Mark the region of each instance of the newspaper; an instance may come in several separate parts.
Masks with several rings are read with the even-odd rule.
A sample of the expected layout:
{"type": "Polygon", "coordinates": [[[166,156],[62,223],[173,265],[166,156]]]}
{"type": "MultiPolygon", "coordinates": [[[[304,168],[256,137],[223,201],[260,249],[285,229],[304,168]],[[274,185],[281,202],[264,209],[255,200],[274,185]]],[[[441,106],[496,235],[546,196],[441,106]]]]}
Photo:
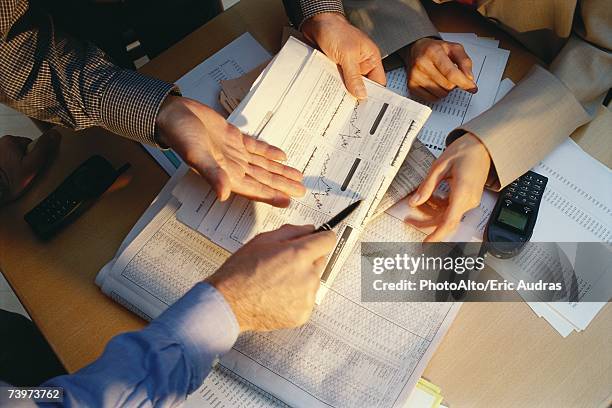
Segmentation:
{"type": "Polygon", "coordinates": [[[287,153],[289,165],[302,171],[307,192],[304,197],[292,200],[288,208],[280,209],[236,196],[225,202],[218,202],[209,185],[194,173],[188,173],[175,189],[174,194],[181,204],[178,214],[180,220],[229,251],[234,252],[259,232],[273,230],[286,223],[297,224],[322,224],[355,201],[362,200],[362,205],[338,229],[338,242],[322,275],[322,285],[317,298],[320,302],[377,206],[404,160],[412,143],[431,112],[429,108],[396,94],[373,82],[366,80],[368,100],[359,102],[347,92],[337,66],[321,53],[291,37],[277,56],[261,75],[247,96],[228,119],[242,131],[281,148],[287,153]]]}
{"type": "MultiPolygon", "coordinates": [[[[310,321],[300,328],[264,333],[244,333],[199,389],[187,399],[186,406],[240,406],[263,407],[273,406],[312,407],[403,407],[431,356],[452,322],[460,306],[452,303],[361,303],[360,298],[360,245],[356,245],[322,303],[316,307],[310,321]]],[[[216,270],[230,253],[175,219],[180,203],[171,195],[163,193],[144,214],[118,254],[100,273],[97,281],[102,287],[103,292],[147,320],[155,318],[194,285],[216,270]]],[[[404,224],[401,220],[384,213],[371,222],[364,230],[362,239],[369,242],[398,241],[421,241],[424,235],[404,224]]]]}

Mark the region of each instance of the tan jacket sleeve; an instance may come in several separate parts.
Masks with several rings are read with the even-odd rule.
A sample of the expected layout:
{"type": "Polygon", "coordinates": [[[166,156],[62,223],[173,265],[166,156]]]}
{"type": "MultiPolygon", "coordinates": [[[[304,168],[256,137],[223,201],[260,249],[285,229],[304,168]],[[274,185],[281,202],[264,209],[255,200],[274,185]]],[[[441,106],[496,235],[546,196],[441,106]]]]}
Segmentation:
{"type": "Polygon", "coordinates": [[[423,37],[439,37],[438,32],[430,21],[425,10],[419,0],[343,0],[345,12],[351,23],[367,33],[376,43],[379,47],[383,58],[395,52],[401,48],[423,37]]]}
{"type": "Polygon", "coordinates": [[[548,71],[538,65],[507,95],[497,104],[450,134],[447,140],[447,145],[467,131],[475,134],[487,146],[498,178],[489,186],[495,190],[504,187],[536,164],[579,127],[590,121],[597,108],[612,85],[612,19],[605,0],[589,0],[580,2],[573,33],[564,47],[551,64],[548,71]]]}

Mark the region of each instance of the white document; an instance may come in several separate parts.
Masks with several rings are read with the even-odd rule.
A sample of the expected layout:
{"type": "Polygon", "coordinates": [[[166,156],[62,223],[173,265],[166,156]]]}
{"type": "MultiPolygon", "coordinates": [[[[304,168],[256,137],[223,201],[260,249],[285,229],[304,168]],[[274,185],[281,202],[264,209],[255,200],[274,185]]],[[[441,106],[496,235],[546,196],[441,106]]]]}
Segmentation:
{"type": "MultiPolygon", "coordinates": [[[[399,407],[404,406],[427,363],[455,317],[460,305],[448,303],[360,303],[360,250],[357,244],[321,305],[317,306],[310,321],[300,328],[266,333],[249,333],[241,336],[230,353],[225,356],[200,389],[187,400],[187,406],[283,406],[280,400],[292,407],[399,407]]],[[[203,236],[175,219],[178,202],[172,197],[119,255],[102,282],[105,293],[146,319],[153,319],[197,282],[216,270],[228,254],[203,236]]],[[[405,225],[399,220],[385,214],[373,221],[364,231],[363,241],[421,241],[424,235],[405,225]]]]}
{"type": "Polygon", "coordinates": [[[549,306],[547,302],[527,302],[534,312],[540,317],[544,318],[562,337],[566,337],[573,332],[576,328],[566,319],[549,306]]]}
{"type": "MultiPolygon", "coordinates": [[[[220,81],[240,77],[270,59],[270,55],[254,38],[249,32],[243,34],[225,47],[191,70],[175,83],[180,87],[183,96],[194,99],[215,109],[219,113],[225,116],[225,111],[219,102],[220,81]]],[[[171,150],[161,150],[154,146],[143,144],[146,149],[169,175],[173,174],[182,162],[181,158],[171,150]]]]}
{"type": "Polygon", "coordinates": [[[33,138],[37,137],[43,132],[37,128],[33,121],[23,114],[5,105],[0,104],[0,137],[6,135],[12,135],[33,138]]]}
{"type": "Polygon", "coordinates": [[[472,43],[476,45],[489,47],[494,48],[498,48],[499,44],[499,41],[494,39],[489,38],[479,37],[474,33],[440,33],[441,37],[446,41],[460,43],[462,44],[466,42],[472,43]]]}
{"type": "Polygon", "coordinates": [[[291,408],[278,399],[244,379],[225,367],[220,363],[214,368],[206,379],[201,387],[188,397],[183,405],[183,408],[291,408]]]}
{"type": "Polygon", "coordinates": [[[534,171],[548,177],[548,182],[539,211],[537,223],[534,230],[532,240],[543,242],[612,242],[612,195],[609,188],[612,184],[612,172],[609,168],[587,154],[573,140],[568,139],[547,156],[541,163],[534,167],[534,171]]]}
{"type": "MultiPolygon", "coordinates": [[[[421,102],[431,107],[433,111],[431,116],[419,135],[419,139],[430,148],[436,157],[440,155],[446,146],[445,141],[450,132],[488,109],[492,106],[509,56],[509,51],[488,46],[482,46],[462,38],[454,36],[463,46],[473,62],[473,71],[479,90],[474,95],[460,89],[453,90],[447,97],[436,103],[421,102]]],[[[407,88],[407,76],[403,67],[387,73],[387,87],[400,95],[409,96],[407,88]]],[[[445,34],[441,34],[444,39],[445,34]]]]}
{"type": "Polygon", "coordinates": [[[429,393],[417,387],[415,387],[408,401],[407,400],[406,408],[437,408],[436,403],[439,399],[434,395],[429,393]]]}
{"type": "MultiPolygon", "coordinates": [[[[532,241],[549,242],[612,242],[612,195],[606,186],[612,185],[612,172],[609,168],[593,158],[585,152],[569,138],[533,169],[533,170],[548,177],[548,183],[541,203],[536,226],[532,237],[532,241]]],[[[578,303],[548,303],[549,308],[562,316],[574,326],[576,330],[584,330],[606,303],[583,301],[578,303]]],[[[578,276],[582,299],[596,298],[601,299],[606,297],[605,293],[594,294],[589,292],[609,289],[611,286],[609,281],[612,275],[610,271],[597,271],[593,268],[588,269],[594,273],[589,276],[578,276]]],[[[555,315],[544,315],[554,325],[555,315]]],[[[590,258],[594,264],[596,257],[590,258]]]]}
{"type": "Polygon", "coordinates": [[[357,200],[363,200],[359,208],[338,229],[339,240],[322,277],[322,289],[319,293],[320,300],[369,219],[405,158],[412,143],[430,113],[429,108],[394,93],[366,79],[368,99],[359,103],[346,91],[336,65],[320,53],[295,39],[291,38],[255,83],[250,93],[228,119],[242,131],[279,147],[287,153],[289,165],[302,171],[307,192],[304,197],[291,200],[289,208],[279,209],[236,196],[223,203],[217,201],[210,187],[199,177],[191,172],[177,187],[174,194],[182,204],[178,214],[179,219],[231,252],[235,251],[259,232],[273,230],[286,223],[320,225],[357,200]]]}

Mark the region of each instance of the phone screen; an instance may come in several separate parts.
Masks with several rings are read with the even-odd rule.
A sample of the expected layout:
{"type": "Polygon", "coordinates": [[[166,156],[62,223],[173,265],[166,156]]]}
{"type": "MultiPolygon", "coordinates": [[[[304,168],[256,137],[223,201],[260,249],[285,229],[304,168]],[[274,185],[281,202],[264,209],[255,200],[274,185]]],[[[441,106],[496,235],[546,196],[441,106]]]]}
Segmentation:
{"type": "Polygon", "coordinates": [[[525,229],[528,219],[527,215],[525,214],[514,211],[505,207],[502,207],[499,215],[497,220],[502,223],[522,231],[525,229]]]}

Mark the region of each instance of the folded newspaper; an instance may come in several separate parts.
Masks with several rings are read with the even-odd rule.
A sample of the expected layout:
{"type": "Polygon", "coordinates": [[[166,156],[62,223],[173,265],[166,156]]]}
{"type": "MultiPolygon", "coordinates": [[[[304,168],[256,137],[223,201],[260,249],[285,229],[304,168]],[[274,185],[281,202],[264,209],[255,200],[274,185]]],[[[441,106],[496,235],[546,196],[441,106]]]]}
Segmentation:
{"type": "Polygon", "coordinates": [[[320,225],[355,201],[362,200],[362,205],[337,229],[338,241],[323,273],[317,300],[320,302],[376,209],[403,162],[414,140],[431,112],[430,108],[394,93],[382,86],[366,79],[367,101],[357,101],[346,89],[336,65],[323,54],[294,38],[290,38],[278,54],[262,73],[247,96],[227,119],[245,133],[279,147],[287,153],[289,165],[302,171],[307,192],[304,197],[292,200],[288,208],[281,209],[235,196],[224,202],[216,200],[210,186],[200,177],[191,171],[180,181],[173,193],[181,204],[178,213],[179,220],[229,251],[233,253],[258,233],[275,229],[284,224],[313,224],[320,225]]]}
{"type": "MultiPolygon", "coordinates": [[[[328,292],[307,324],[299,328],[266,333],[244,333],[208,377],[200,389],[187,399],[185,406],[397,407],[404,406],[433,352],[453,321],[460,305],[449,303],[361,303],[360,298],[360,239],[366,241],[420,241],[424,235],[384,212],[367,225],[404,158],[416,134],[427,117],[428,109],[368,82],[369,102],[359,104],[345,91],[336,68],[315,51],[292,39],[289,46],[291,67],[282,66],[283,81],[275,77],[275,63],[283,62],[282,52],[264,72],[249,95],[230,119],[245,132],[260,137],[285,149],[293,159],[289,163],[305,171],[309,193],[303,201],[294,203],[294,208],[271,217],[269,208],[252,207],[238,198],[221,209],[226,213],[236,206],[248,211],[256,211],[259,217],[226,237],[241,243],[257,232],[255,220],[268,219],[259,229],[275,228],[275,221],[319,223],[355,199],[365,199],[364,210],[341,227],[340,237],[349,228],[358,232],[350,235],[351,245],[343,245],[343,261],[335,261],[336,281],[327,280],[328,292]],[[271,99],[265,78],[273,82],[278,98],[271,99]],[[282,106],[287,106],[293,115],[289,123],[283,120],[282,106]],[[302,87],[280,86],[303,82],[302,87]]],[[[116,255],[98,274],[96,282],[106,294],[147,320],[155,318],[195,284],[214,272],[238,245],[220,245],[224,240],[206,230],[205,222],[192,223],[199,218],[194,210],[185,211],[186,205],[204,204],[202,183],[183,167],[175,173],[123,242],[116,255]]],[[[208,209],[221,204],[210,200],[208,209]]]]}

